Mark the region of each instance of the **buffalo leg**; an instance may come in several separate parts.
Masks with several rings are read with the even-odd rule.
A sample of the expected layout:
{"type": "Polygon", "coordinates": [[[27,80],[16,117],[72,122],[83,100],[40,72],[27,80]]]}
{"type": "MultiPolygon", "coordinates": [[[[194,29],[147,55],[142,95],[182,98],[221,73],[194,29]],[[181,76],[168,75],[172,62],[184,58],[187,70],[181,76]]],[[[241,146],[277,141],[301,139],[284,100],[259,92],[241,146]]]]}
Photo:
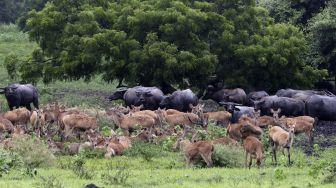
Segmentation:
{"type": "Polygon", "coordinates": [[[34,101],[33,99],[33,104],[35,108],[39,109],[39,103],[37,99],[35,99],[34,101]]]}
{"type": "Polygon", "coordinates": [[[31,110],[31,105],[29,104],[25,106],[30,112],[31,110]]]}
{"type": "Polygon", "coordinates": [[[245,168],[249,167],[248,166],[247,163],[248,165],[247,159],[248,161],[248,152],[246,150],[245,155],[245,168]]]}

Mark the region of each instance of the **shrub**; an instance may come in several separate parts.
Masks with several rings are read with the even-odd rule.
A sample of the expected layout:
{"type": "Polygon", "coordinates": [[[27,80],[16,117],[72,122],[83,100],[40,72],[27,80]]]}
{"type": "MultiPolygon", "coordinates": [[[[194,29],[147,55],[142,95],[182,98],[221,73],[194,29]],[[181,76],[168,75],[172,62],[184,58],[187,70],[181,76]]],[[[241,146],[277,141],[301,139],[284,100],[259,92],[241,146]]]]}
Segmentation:
{"type": "Polygon", "coordinates": [[[10,151],[17,153],[22,159],[25,166],[31,168],[44,167],[53,165],[55,160],[55,156],[53,155],[51,150],[50,149],[49,150],[47,145],[37,138],[27,137],[20,137],[22,138],[17,138],[13,140],[13,146],[10,151]]]}
{"type": "Polygon", "coordinates": [[[93,174],[88,170],[84,167],[85,161],[84,157],[79,155],[75,157],[73,162],[72,165],[72,170],[79,178],[84,179],[91,179],[93,178],[93,174]]]}
{"type": "MultiPolygon", "coordinates": [[[[228,167],[226,168],[242,167],[244,164],[244,152],[242,148],[240,147],[235,146],[219,145],[215,145],[214,151],[212,155],[213,165],[219,167],[228,167]]],[[[195,163],[197,167],[205,167],[206,165],[202,158],[198,156],[195,163]]]]}
{"type": "Polygon", "coordinates": [[[15,153],[6,151],[1,149],[0,150],[0,177],[1,177],[3,173],[8,173],[11,169],[21,167],[23,163],[23,162],[20,156],[15,153]]]}
{"type": "Polygon", "coordinates": [[[19,61],[17,56],[13,54],[9,54],[8,57],[7,55],[4,61],[4,65],[7,71],[8,75],[11,80],[15,80],[17,76],[17,69],[19,61]]]}
{"type": "Polygon", "coordinates": [[[47,176],[43,177],[43,176],[40,177],[40,181],[36,184],[36,187],[47,188],[63,188],[64,186],[61,181],[56,178],[55,176],[51,175],[52,176],[47,176]]]}
{"type": "Polygon", "coordinates": [[[208,127],[206,136],[205,140],[212,140],[223,137],[226,135],[226,129],[225,129],[222,127],[214,125],[216,124],[210,123],[208,127]]]}
{"type": "Polygon", "coordinates": [[[84,150],[80,150],[82,151],[78,154],[84,158],[104,158],[105,152],[106,154],[106,150],[102,149],[95,149],[87,147],[87,148],[82,149],[84,150]]]}
{"type": "Polygon", "coordinates": [[[162,149],[159,147],[155,145],[143,142],[137,142],[131,145],[133,146],[124,151],[124,156],[135,157],[141,156],[145,161],[151,161],[153,157],[155,157],[162,154],[162,149]]]}
{"type": "Polygon", "coordinates": [[[283,180],[287,178],[287,174],[285,174],[284,170],[279,168],[276,168],[274,171],[274,175],[275,179],[279,180],[283,180]]]}
{"type": "Polygon", "coordinates": [[[214,162],[214,166],[225,167],[231,168],[236,167],[242,167],[244,163],[244,152],[242,148],[240,147],[235,146],[219,145],[215,145],[214,152],[212,156],[213,162],[214,162]]]}
{"type": "Polygon", "coordinates": [[[121,185],[125,186],[129,177],[130,177],[130,172],[124,168],[120,168],[114,173],[110,170],[107,171],[102,174],[101,175],[102,182],[106,185],[110,186],[115,185],[121,185]]]}
{"type": "Polygon", "coordinates": [[[328,184],[331,183],[336,183],[336,162],[332,162],[324,169],[323,174],[324,176],[322,180],[322,183],[328,184]]]}

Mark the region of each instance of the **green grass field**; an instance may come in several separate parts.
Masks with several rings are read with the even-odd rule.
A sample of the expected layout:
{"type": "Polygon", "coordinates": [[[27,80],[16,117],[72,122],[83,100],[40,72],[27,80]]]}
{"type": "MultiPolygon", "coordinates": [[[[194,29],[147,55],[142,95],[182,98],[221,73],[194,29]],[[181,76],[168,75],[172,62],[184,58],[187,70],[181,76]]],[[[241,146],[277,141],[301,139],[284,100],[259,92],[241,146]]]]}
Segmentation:
{"type": "MultiPolygon", "coordinates": [[[[73,164],[77,157],[63,156],[57,156],[54,165],[36,168],[36,175],[29,175],[24,168],[15,168],[7,173],[1,173],[0,182],[0,188],[47,187],[63,187],[70,188],[83,187],[87,184],[92,183],[102,187],[217,187],[232,187],[236,188],[257,187],[289,187],[293,188],[306,187],[336,187],[335,178],[331,181],[325,181],[329,173],[335,173],[335,169],[327,170],[336,167],[331,165],[336,153],[335,148],[324,151],[319,151],[319,158],[305,155],[297,145],[292,154],[294,164],[290,167],[286,166],[286,156],[279,155],[280,166],[272,167],[270,153],[266,153],[266,160],[262,168],[258,169],[254,166],[249,170],[243,167],[244,161],[240,161],[238,166],[231,168],[194,168],[186,167],[182,154],[170,151],[157,152],[150,160],[140,156],[124,156],[107,159],[100,158],[94,159],[85,159],[83,168],[90,177],[82,178],[75,173],[73,164]]],[[[56,100],[71,106],[78,106],[88,108],[103,108],[113,105],[105,99],[115,88],[115,84],[102,82],[98,75],[91,82],[87,83],[82,80],[69,82],[59,81],[46,85],[39,82],[37,86],[40,92],[40,100],[43,105],[56,100]]],[[[6,71],[2,65],[6,56],[11,53],[23,58],[29,55],[37,45],[29,41],[27,35],[17,31],[14,25],[0,27],[0,88],[16,81],[9,79],[6,71]]],[[[7,110],[6,100],[1,96],[2,109],[7,110]]],[[[5,158],[0,155],[0,166],[4,163],[5,158]]],[[[106,121],[107,126],[111,125],[106,121]]]]}

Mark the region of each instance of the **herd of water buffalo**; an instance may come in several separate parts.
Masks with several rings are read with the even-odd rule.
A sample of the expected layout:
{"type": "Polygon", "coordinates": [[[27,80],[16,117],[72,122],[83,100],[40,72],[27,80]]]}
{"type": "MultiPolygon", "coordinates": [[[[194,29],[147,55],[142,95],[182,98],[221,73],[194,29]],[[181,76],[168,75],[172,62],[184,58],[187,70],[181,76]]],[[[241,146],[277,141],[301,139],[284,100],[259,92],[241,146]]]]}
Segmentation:
{"type": "MultiPolygon", "coordinates": [[[[327,121],[336,121],[336,97],[332,94],[324,91],[306,90],[282,89],[278,90],[273,96],[264,91],[256,91],[246,94],[244,90],[240,88],[235,89],[224,89],[214,90],[208,89],[202,98],[204,100],[211,99],[224,106],[227,110],[233,114],[232,123],[236,123],[241,115],[246,114],[251,116],[255,110],[260,110],[262,115],[271,115],[271,109],[281,109],[281,115],[290,116],[299,116],[306,115],[327,121]]],[[[126,106],[138,106],[143,105],[143,109],[154,110],[159,108],[174,109],[184,112],[190,111],[190,104],[194,105],[198,105],[198,96],[189,89],[176,91],[169,95],[165,96],[161,90],[155,87],[147,87],[138,86],[131,88],[121,89],[113,93],[108,99],[111,100],[124,99],[126,106]]]]}
{"type": "MultiPolygon", "coordinates": [[[[252,115],[255,110],[260,110],[262,115],[271,115],[270,109],[281,109],[281,115],[290,116],[297,116],[306,115],[326,121],[336,121],[336,97],[332,94],[324,91],[306,90],[282,89],[278,90],[273,96],[264,91],[256,91],[246,94],[244,90],[240,88],[232,89],[220,89],[208,88],[202,98],[204,100],[211,99],[224,106],[227,110],[233,114],[232,123],[236,123],[242,114],[252,115]]],[[[124,99],[126,106],[138,106],[142,105],[143,109],[154,110],[159,108],[174,109],[184,112],[190,111],[190,104],[197,105],[199,100],[195,93],[189,89],[176,91],[169,95],[165,95],[158,87],[147,87],[137,86],[132,88],[120,89],[112,94],[108,100],[124,99]]],[[[10,109],[17,108],[23,106],[30,110],[31,108],[30,103],[34,104],[35,108],[38,108],[38,91],[33,85],[29,84],[22,85],[20,84],[12,84],[4,88],[0,88],[0,93],[4,93],[10,109]]]]}

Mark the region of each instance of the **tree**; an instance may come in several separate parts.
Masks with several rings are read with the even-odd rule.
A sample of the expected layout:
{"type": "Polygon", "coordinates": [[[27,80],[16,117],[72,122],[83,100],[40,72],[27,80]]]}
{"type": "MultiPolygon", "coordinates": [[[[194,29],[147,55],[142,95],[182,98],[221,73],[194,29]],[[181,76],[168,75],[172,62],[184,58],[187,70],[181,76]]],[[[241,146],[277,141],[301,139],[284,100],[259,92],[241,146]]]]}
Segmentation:
{"type": "Polygon", "coordinates": [[[328,6],[310,20],[308,24],[308,37],[312,44],[310,49],[310,53],[309,60],[313,65],[318,66],[322,68],[328,69],[330,76],[336,77],[336,1],[329,1],[328,6]]]}
{"type": "Polygon", "coordinates": [[[306,25],[309,19],[310,19],[322,9],[324,8],[326,4],[329,0],[258,0],[258,4],[268,9],[270,13],[270,15],[274,18],[276,22],[281,23],[286,22],[284,23],[289,23],[302,26],[306,25]]]}
{"type": "Polygon", "coordinates": [[[17,10],[19,6],[19,1],[17,0],[4,0],[0,1],[0,23],[13,23],[18,18],[19,14],[17,10]]]}
{"type": "MultiPolygon", "coordinates": [[[[308,86],[318,77],[324,75],[312,65],[308,67],[302,59],[303,54],[307,46],[302,33],[296,27],[286,24],[275,24],[265,9],[257,7],[254,0],[214,0],[204,1],[182,0],[143,0],[107,1],[77,0],[72,1],[60,0],[52,0],[40,11],[31,11],[27,22],[31,38],[37,42],[40,48],[35,51],[30,66],[36,67],[34,75],[40,75],[46,83],[56,79],[75,79],[84,78],[88,80],[96,74],[102,74],[105,81],[117,80],[133,85],[140,84],[146,86],[154,85],[161,86],[168,83],[183,87],[191,87],[204,88],[210,77],[216,76],[218,80],[223,80],[227,83],[239,85],[245,87],[274,89],[283,86],[308,86]],[[306,77],[306,70],[310,70],[312,77],[306,77]]],[[[22,68],[23,79],[28,78],[24,75],[30,75],[30,69],[22,68]]]]}

